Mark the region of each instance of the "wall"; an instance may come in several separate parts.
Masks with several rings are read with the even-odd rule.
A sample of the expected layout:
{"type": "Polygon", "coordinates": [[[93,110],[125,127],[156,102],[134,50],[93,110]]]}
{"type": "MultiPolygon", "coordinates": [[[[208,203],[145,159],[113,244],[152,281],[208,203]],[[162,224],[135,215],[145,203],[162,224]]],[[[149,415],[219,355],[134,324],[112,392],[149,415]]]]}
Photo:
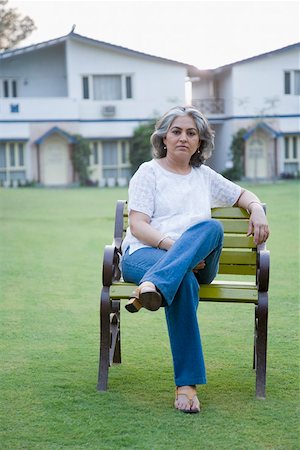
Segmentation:
{"type": "Polygon", "coordinates": [[[65,45],[62,43],[52,47],[44,48],[39,50],[23,53],[0,61],[0,66],[1,78],[12,77],[18,79],[18,97],[63,97],[67,96],[66,68],[65,67],[65,45]]]}
{"type": "Polygon", "coordinates": [[[68,40],[67,45],[67,63],[68,81],[70,98],[80,98],[80,109],[82,117],[101,117],[101,105],[110,104],[116,105],[117,117],[126,118],[134,118],[139,117],[146,118],[161,114],[174,105],[185,103],[185,86],[186,68],[183,66],[137,56],[132,56],[119,51],[104,49],[98,46],[91,45],[78,41],[68,40]],[[133,99],[127,99],[116,101],[95,101],[82,99],[82,76],[89,74],[127,74],[133,76],[133,99]]]}

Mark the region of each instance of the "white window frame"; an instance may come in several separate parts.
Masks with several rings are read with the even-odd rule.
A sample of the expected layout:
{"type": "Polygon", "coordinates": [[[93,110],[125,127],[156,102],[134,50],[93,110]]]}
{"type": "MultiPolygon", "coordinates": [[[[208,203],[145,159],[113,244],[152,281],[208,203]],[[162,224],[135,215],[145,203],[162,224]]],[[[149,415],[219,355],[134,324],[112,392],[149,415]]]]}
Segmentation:
{"type": "Polygon", "coordinates": [[[118,73],[110,73],[106,74],[102,73],[100,74],[81,74],[81,94],[82,100],[90,100],[100,102],[111,102],[128,100],[132,100],[134,97],[134,77],[132,73],[126,73],[122,74],[118,73]],[[121,99],[94,99],[94,76],[121,76],[121,99]],[[87,78],[89,98],[84,98],[83,93],[83,79],[87,78]],[[131,83],[131,95],[129,98],[127,95],[127,78],[130,77],[131,83]]]}
{"type": "Polygon", "coordinates": [[[22,171],[25,173],[25,179],[26,177],[26,150],[24,142],[17,141],[13,141],[9,142],[1,142],[5,145],[5,149],[6,167],[0,167],[0,173],[6,173],[6,182],[10,183],[12,173],[22,171]],[[11,152],[12,148],[14,153],[14,158],[15,164],[11,166],[11,152]],[[22,146],[23,160],[23,164],[20,164],[20,146],[22,146]]]}
{"type": "MultiPolygon", "coordinates": [[[[284,70],[284,80],[283,78],[284,86],[284,95],[300,95],[300,91],[299,89],[299,93],[296,89],[297,88],[296,81],[296,76],[300,77],[300,70],[284,70]],[[289,92],[286,92],[286,84],[285,80],[286,74],[289,74],[289,92]]],[[[299,84],[298,88],[300,89],[299,86],[300,86],[300,81],[299,84]]]]}
{"type": "Polygon", "coordinates": [[[108,169],[115,170],[117,175],[116,178],[122,178],[122,169],[130,169],[131,167],[129,158],[130,150],[130,144],[129,140],[125,139],[115,139],[107,140],[103,139],[98,141],[93,140],[90,144],[91,152],[89,159],[89,166],[92,172],[97,171],[103,179],[104,177],[104,170],[108,169]],[[116,164],[103,165],[103,156],[104,148],[103,143],[113,141],[117,143],[117,159],[116,164]],[[97,151],[97,155],[98,163],[95,162],[95,157],[94,152],[97,151]],[[123,158],[125,152],[125,162],[123,158]]]}
{"type": "Polygon", "coordinates": [[[17,78],[7,77],[3,78],[1,78],[0,95],[1,98],[17,98],[19,97],[18,93],[19,87],[19,83],[17,78]],[[4,84],[7,83],[8,83],[8,96],[5,96],[5,89],[4,84]],[[13,87],[13,83],[15,83],[16,93],[16,95],[12,96],[14,88],[13,87]]]}

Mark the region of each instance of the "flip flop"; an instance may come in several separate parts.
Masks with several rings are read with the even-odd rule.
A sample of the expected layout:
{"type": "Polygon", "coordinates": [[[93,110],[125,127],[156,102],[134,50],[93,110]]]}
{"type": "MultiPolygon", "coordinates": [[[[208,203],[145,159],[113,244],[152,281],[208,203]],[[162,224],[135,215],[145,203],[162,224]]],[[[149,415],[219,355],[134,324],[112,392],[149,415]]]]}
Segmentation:
{"type": "Polygon", "coordinates": [[[197,393],[191,393],[191,391],[189,387],[185,387],[179,386],[181,387],[176,387],[176,396],[174,405],[176,409],[180,410],[182,412],[191,414],[194,413],[199,413],[200,411],[200,403],[197,396],[197,393]],[[183,409],[178,407],[179,396],[185,396],[187,400],[187,404],[189,405],[189,409],[183,409]],[[197,400],[199,403],[199,407],[196,407],[192,408],[193,403],[196,403],[197,400]],[[180,388],[180,393],[179,391],[180,388]]]}
{"type": "Polygon", "coordinates": [[[159,309],[162,303],[162,298],[160,294],[156,289],[152,282],[144,282],[133,292],[133,296],[125,306],[126,310],[132,313],[138,312],[143,306],[146,310],[155,311],[159,309]]]}

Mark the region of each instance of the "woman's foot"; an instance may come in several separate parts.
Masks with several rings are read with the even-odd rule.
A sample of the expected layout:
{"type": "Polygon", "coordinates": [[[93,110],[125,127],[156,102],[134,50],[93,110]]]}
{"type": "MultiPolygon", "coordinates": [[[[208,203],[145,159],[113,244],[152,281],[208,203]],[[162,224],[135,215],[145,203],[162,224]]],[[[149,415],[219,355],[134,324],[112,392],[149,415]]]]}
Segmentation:
{"type": "Polygon", "coordinates": [[[200,413],[200,403],[197,396],[196,386],[177,386],[176,389],[175,408],[185,413],[200,413]]]}
{"type": "Polygon", "coordinates": [[[134,297],[130,299],[128,303],[125,307],[128,311],[132,313],[137,312],[143,307],[151,311],[155,311],[159,309],[162,303],[162,299],[160,294],[158,293],[154,284],[146,281],[141,284],[133,293],[134,297]]]}

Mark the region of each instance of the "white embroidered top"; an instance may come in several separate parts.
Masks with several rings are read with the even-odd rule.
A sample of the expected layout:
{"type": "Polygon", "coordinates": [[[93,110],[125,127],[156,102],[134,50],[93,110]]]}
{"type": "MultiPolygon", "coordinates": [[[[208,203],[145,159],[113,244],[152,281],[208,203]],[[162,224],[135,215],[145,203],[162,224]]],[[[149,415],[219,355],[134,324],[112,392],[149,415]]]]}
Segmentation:
{"type": "MultiPolygon", "coordinates": [[[[155,159],[142,164],[132,178],[129,185],[128,213],[133,210],[147,214],[150,218],[150,225],[160,231],[164,235],[168,235],[172,240],[177,240],[187,228],[198,222],[211,218],[211,208],[230,206],[236,203],[241,193],[241,187],[228,180],[204,164],[197,168],[193,167],[188,175],[175,174],[161,167],[155,159]]],[[[147,246],[136,239],[131,233],[128,227],[122,246],[123,255],[129,246],[129,254],[139,249],[147,246]]]]}

